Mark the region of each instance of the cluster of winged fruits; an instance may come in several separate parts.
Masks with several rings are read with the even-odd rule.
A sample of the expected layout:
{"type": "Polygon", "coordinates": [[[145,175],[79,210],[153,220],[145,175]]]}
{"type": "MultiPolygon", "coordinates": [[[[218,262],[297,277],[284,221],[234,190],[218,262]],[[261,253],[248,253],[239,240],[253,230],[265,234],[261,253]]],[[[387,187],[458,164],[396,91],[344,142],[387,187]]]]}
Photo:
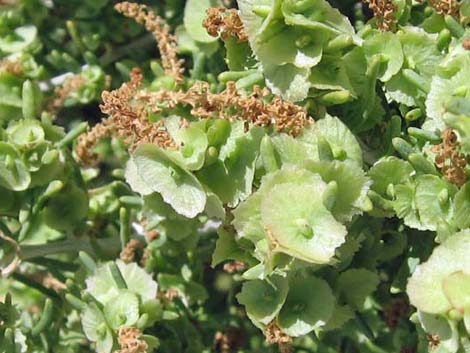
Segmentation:
{"type": "Polygon", "coordinates": [[[470,180],[470,28],[470,0],[339,0],[201,0],[149,1],[149,5],[105,0],[1,0],[0,11],[0,351],[8,353],[292,352],[347,353],[470,353],[470,180]]]}

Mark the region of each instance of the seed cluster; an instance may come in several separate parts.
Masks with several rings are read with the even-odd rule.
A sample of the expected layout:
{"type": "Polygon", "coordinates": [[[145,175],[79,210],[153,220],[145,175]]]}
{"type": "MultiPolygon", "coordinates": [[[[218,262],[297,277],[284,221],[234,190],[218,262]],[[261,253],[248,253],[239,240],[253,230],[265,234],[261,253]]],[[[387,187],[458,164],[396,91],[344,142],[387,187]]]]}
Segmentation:
{"type": "Polygon", "coordinates": [[[130,239],[120,254],[120,259],[126,263],[129,263],[135,261],[136,254],[137,250],[142,249],[144,246],[141,242],[136,239],[130,239]]]}
{"type": "Polygon", "coordinates": [[[23,74],[23,67],[20,61],[18,60],[2,59],[0,62],[0,71],[7,72],[12,74],[16,76],[19,76],[23,74]]]}
{"type": "Polygon", "coordinates": [[[148,345],[145,341],[141,339],[142,333],[139,329],[132,327],[121,327],[118,332],[118,342],[121,347],[122,348],[114,353],[147,353],[148,345]]]}
{"type": "Polygon", "coordinates": [[[216,37],[220,36],[222,39],[226,40],[232,37],[236,37],[240,43],[249,40],[244,30],[243,25],[236,9],[227,9],[223,7],[212,7],[207,10],[207,16],[203,23],[203,24],[210,36],[216,37]]]}
{"type": "Polygon", "coordinates": [[[367,3],[370,9],[373,13],[377,23],[378,28],[384,31],[389,31],[394,29],[396,24],[395,12],[397,11],[397,6],[390,0],[363,0],[363,2],[367,3]]]}
{"type": "Polygon", "coordinates": [[[454,17],[458,17],[459,13],[459,5],[458,1],[454,0],[429,0],[429,5],[435,9],[437,13],[441,14],[442,15],[450,15],[454,17]]]}
{"type": "Polygon", "coordinates": [[[465,168],[467,164],[467,159],[465,154],[460,153],[460,144],[455,133],[452,129],[446,129],[443,134],[443,141],[441,144],[433,146],[432,151],[436,153],[435,162],[437,166],[441,171],[446,179],[460,187],[465,184],[466,178],[465,168]]]}
{"type": "Polygon", "coordinates": [[[172,91],[164,90],[156,92],[140,91],[135,98],[144,102],[155,113],[159,113],[164,109],[173,109],[179,104],[192,106],[191,114],[195,117],[202,118],[218,118],[232,120],[241,120],[259,126],[269,127],[274,125],[279,132],[289,133],[294,136],[299,135],[303,128],[312,121],[305,109],[293,103],[283,100],[279,97],[274,97],[270,102],[265,98],[270,94],[269,90],[255,86],[251,95],[241,95],[237,90],[234,82],[228,82],[225,90],[220,93],[211,93],[207,82],[199,82],[187,91],[172,91]]]}

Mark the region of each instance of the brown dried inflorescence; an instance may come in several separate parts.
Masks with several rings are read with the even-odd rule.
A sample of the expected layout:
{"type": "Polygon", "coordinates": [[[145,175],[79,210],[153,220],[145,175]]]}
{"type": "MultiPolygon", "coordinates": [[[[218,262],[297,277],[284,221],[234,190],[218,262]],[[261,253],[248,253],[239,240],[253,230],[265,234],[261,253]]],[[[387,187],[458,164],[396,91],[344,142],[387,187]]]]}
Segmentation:
{"type": "Polygon", "coordinates": [[[177,83],[183,83],[183,67],[184,61],[177,58],[177,44],[175,36],[170,33],[170,27],[163,22],[162,18],[157,15],[148,7],[146,5],[128,2],[122,2],[115,5],[115,9],[125,16],[133,19],[140,24],[144,25],[149,32],[152,32],[157,42],[162,61],[162,65],[167,75],[174,77],[177,83]]]}
{"type": "Polygon", "coordinates": [[[394,15],[397,10],[397,6],[390,0],[363,0],[363,2],[367,3],[370,9],[374,14],[375,20],[376,18],[378,28],[384,31],[389,31],[395,29],[396,19],[394,15]]]}
{"type": "Polygon", "coordinates": [[[435,162],[437,166],[441,171],[445,178],[456,185],[460,187],[465,184],[466,178],[465,168],[467,164],[467,160],[465,154],[460,153],[460,145],[457,136],[453,130],[449,128],[444,131],[443,136],[443,141],[441,144],[433,146],[432,151],[436,153],[435,162]]]}
{"type": "Polygon", "coordinates": [[[126,263],[129,263],[135,261],[135,258],[137,250],[141,249],[144,247],[143,243],[142,243],[136,239],[130,239],[120,254],[120,259],[126,263]]]}
{"type": "Polygon", "coordinates": [[[384,315],[385,321],[388,327],[392,329],[396,328],[399,322],[400,318],[407,317],[410,312],[410,307],[407,301],[402,298],[392,300],[391,304],[386,307],[384,311],[384,315]]]}
{"type": "Polygon", "coordinates": [[[212,7],[207,10],[207,16],[203,23],[203,24],[210,36],[216,37],[220,36],[222,39],[226,40],[232,37],[236,37],[240,43],[249,40],[244,30],[243,25],[236,9],[229,9],[222,7],[212,7]]]}
{"type": "Polygon", "coordinates": [[[454,0],[429,0],[429,5],[435,9],[437,13],[441,14],[442,15],[450,15],[454,17],[458,17],[459,15],[459,5],[458,1],[454,0]]]}
{"type": "Polygon", "coordinates": [[[176,298],[180,297],[180,292],[175,288],[169,288],[169,289],[162,291],[161,291],[157,294],[157,298],[163,301],[167,302],[171,302],[176,298]]]}
{"type": "Polygon", "coordinates": [[[7,72],[12,74],[16,76],[19,76],[23,74],[23,68],[22,63],[18,60],[13,61],[9,59],[4,59],[0,61],[0,71],[7,72]]]}
{"type": "Polygon", "coordinates": [[[82,75],[78,74],[66,78],[61,86],[56,87],[54,91],[54,95],[52,99],[49,103],[47,109],[50,113],[55,114],[63,107],[65,102],[69,97],[71,93],[79,90],[86,82],[85,78],[82,75]]]}
{"type": "Polygon", "coordinates": [[[276,97],[270,101],[265,101],[265,97],[270,94],[269,90],[255,86],[252,93],[246,96],[240,94],[237,90],[234,82],[228,82],[226,90],[220,93],[211,93],[207,82],[199,82],[187,91],[172,91],[164,90],[156,92],[141,91],[135,99],[142,101],[152,109],[154,113],[159,113],[164,109],[173,109],[179,104],[192,106],[191,115],[200,118],[218,118],[231,120],[243,120],[254,125],[267,127],[275,125],[279,132],[289,133],[293,136],[299,135],[302,129],[312,121],[305,109],[291,102],[284,101],[280,98],[276,97]]]}
{"type": "Polygon", "coordinates": [[[462,43],[462,47],[466,50],[470,50],[470,38],[468,37],[467,37],[463,39],[462,43]]]}
{"type": "Polygon", "coordinates": [[[273,320],[266,326],[264,334],[265,332],[266,341],[271,344],[272,344],[276,343],[282,345],[289,344],[292,342],[292,338],[288,335],[284,333],[278,325],[276,319],[273,320]]]}
{"type": "Polygon", "coordinates": [[[135,100],[134,97],[137,93],[143,79],[140,68],[134,68],[131,72],[130,81],[124,84],[119,88],[113,91],[103,91],[102,96],[103,103],[99,106],[103,113],[109,116],[94,127],[86,134],[80,136],[78,145],[76,150],[78,159],[85,164],[95,164],[97,157],[93,150],[99,140],[107,136],[115,136],[122,137],[131,150],[143,143],[151,143],[156,144],[164,148],[176,148],[175,143],[163,125],[163,121],[159,121],[155,123],[150,122],[147,110],[140,102],[135,100]]]}
{"type": "Polygon", "coordinates": [[[436,349],[440,344],[441,340],[440,336],[437,334],[430,334],[426,336],[428,337],[427,338],[429,343],[429,348],[432,350],[436,349]]]}
{"type": "Polygon", "coordinates": [[[217,332],[214,337],[214,351],[218,353],[228,353],[232,352],[237,351],[242,348],[245,343],[245,337],[244,333],[241,329],[236,327],[231,326],[224,332],[217,332]]]}
{"type": "Polygon", "coordinates": [[[224,263],[223,270],[226,272],[230,274],[238,273],[243,271],[246,269],[246,265],[244,262],[238,261],[233,261],[225,264],[224,263]]]}
{"type": "Polygon", "coordinates": [[[132,327],[121,327],[118,332],[118,342],[120,347],[122,348],[114,353],[147,353],[148,345],[145,341],[141,339],[142,333],[139,329],[132,327]]]}

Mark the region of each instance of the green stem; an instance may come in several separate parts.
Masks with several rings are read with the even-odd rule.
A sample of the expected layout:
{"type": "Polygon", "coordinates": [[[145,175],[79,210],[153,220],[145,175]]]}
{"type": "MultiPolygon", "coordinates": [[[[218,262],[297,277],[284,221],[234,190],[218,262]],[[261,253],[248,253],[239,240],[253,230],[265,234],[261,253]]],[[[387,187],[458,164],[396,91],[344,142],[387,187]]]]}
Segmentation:
{"type": "Polygon", "coordinates": [[[121,209],[120,207],[120,233],[121,249],[125,248],[130,238],[130,217],[129,212],[126,208],[122,207],[121,209]]]}
{"type": "MultiPolygon", "coordinates": [[[[82,238],[80,239],[69,239],[59,242],[40,245],[23,245],[21,248],[21,259],[25,261],[38,257],[62,253],[84,251],[90,254],[94,254],[95,252],[88,238],[82,238]]],[[[114,238],[98,239],[97,241],[98,245],[104,249],[109,249],[110,252],[114,252],[119,250],[119,242],[117,238],[113,237],[114,238]]]]}
{"type": "Polygon", "coordinates": [[[125,46],[119,47],[104,55],[99,59],[100,66],[106,66],[122,58],[128,56],[129,52],[133,52],[138,49],[142,49],[151,45],[155,44],[155,39],[152,33],[149,33],[125,46]]]}
{"type": "Polygon", "coordinates": [[[67,135],[61,140],[57,143],[57,147],[61,148],[66,146],[71,143],[79,136],[86,131],[88,127],[88,123],[86,122],[82,122],[75,128],[67,133],[67,135]]]}
{"type": "Polygon", "coordinates": [[[31,288],[35,289],[43,294],[56,301],[60,302],[61,300],[60,296],[53,290],[45,287],[39,283],[31,279],[24,275],[17,272],[15,272],[11,274],[11,278],[31,288]]]}

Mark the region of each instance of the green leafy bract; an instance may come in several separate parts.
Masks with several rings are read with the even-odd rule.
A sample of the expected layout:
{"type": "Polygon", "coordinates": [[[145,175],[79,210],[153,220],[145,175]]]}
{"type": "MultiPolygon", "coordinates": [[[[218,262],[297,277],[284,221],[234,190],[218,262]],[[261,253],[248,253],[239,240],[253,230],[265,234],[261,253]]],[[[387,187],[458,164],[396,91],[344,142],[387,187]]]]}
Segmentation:
{"type": "Polygon", "coordinates": [[[312,149],[316,149],[317,151],[312,157],[311,159],[319,159],[318,155],[318,143],[320,138],[323,137],[329,144],[334,158],[340,160],[344,160],[348,159],[356,162],[358,166],[362,168],[362,150],[356,138],[347,127],[338,118],[327,115],[327,116],[306,128],[303,132],[299,139],[304,142],[312,145],[312,149]]]}
{"type": "Polygon", "coordinates": [[[322,203],[321,195],[325,189],[325,183],[319,177],[310,184],[285,183],[276,185],[266,193],[261,203],[261,216],[262,222],[265,227],[273,249],[312,263],[328,263],[333,256],[336,248],[342,244],[346,235],[346,230],[344,226],[336,221],[333,216],[322,203]]]}
{"type": "MultiPolygon", "coordinates": [[[[155,298],[157,293],[157,284],[152,278],[152,276],[147,273],[135,263],[127,264],[120,260],[117,260],[116,263],[129,290],[138,296],[142,302],[144,302],[155,298]]],[[[113,300],[120,293],[107,264],[105,263],[97,268],[95,274],[86,280],[86,290],[97,300],[104,305],[113,300]]]]}
{"type": "Polygon", "coordinates": [[[113,347],[113,337],[110,329],[105,319],[103,314],[95,303],[91,303],[91,304],[87,306],[82,314],[81,320],[82,324],[83,331],[89,340],[96,343],[97,351],[105,353],[110,353],[113,347]]]}
{"type": "MultiPolygon", "coordinates": [[[[134,162],[137,168],[137,173],[139,178],[128,180],[131,186],[137,190],[142,190],[146,192],[149,190],[160,193],[165,201],[173,207],[175,211],[189,218],[193,218],[204,210],[206,199],[206,195],[201,185],[195,177],[180,166],[155,145],[146,144],[141,146],[134,152],[131,163],[134,162]]],[[[133,173],[129,172],[128,177],[137,176],[133,173]]]]}
{"type": "Polygon", "coordinates": [[[277,315],[280,311],[288,295],[289,285],[287,280],[281,277],[271,277],[269,281],[255,280],[246,282],[243,286],[241,291],[237,296],[238,302],[246,307],[247,313],[252,321],[259,326],[260,324],[265,325],[269,324],[277,315]]]}
{"type": "Polygon", "coordinates": [[[128,327],[132,326],[136,323],[139,318],[139,300],[137,295],[127,290],[120,290],[116,296],[106,303],[104,307],[104,314],[108,323],[112,329],[116,330],[123,326],[128,327]]]}
{"type": "Polygon", "coordinates": [[[278,316],[278,323],[284,333],[294,337],[305,335],[312,331],[325,325],[332,316],[334,311],[335,304],[333,294],[327,282],[316,277],[308,277],[306,278],[299,277],[289,280],[289,292],[285,302],[278,316]]]}
{"type": "Polygon", "coordinates": [[[407,292],[410,298],[410,302],[421,311],[432,314],[443,314],[452,309],[452,304],[446,295],[444,288],[445,283],[451,275],[457,272],[470,273],[470,258],[468,254],[470,250],[470,232],[466,230],[451,236],[442,244],[435,248],[432,254],[428,260],[417,267],[409,280],[407,287],[407,292]]]}

